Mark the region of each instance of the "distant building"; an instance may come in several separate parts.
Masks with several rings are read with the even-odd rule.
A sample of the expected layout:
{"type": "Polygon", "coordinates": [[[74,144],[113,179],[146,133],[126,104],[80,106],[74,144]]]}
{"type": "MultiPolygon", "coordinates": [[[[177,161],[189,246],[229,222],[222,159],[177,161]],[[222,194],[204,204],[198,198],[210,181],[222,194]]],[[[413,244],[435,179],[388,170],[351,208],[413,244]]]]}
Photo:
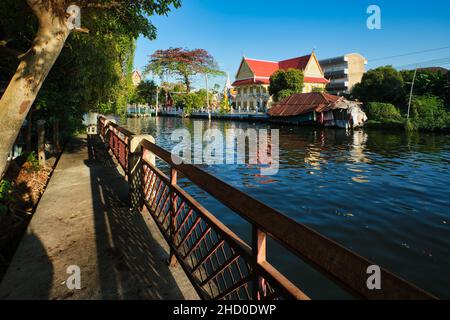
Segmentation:
{"type": "Polygon", "coordinates": [[[132,72],[132,81],[134,86],[138,86],[142,81],[142,76],[139,71],[136,70],[132,72]]]}
{"type": "Polygon", "coordinates": [[[269,94],[270,76],[280,69],[285,70],[293,68],[303,71],[304,75],[304,86],[303,93],[311,92],[315,89],[323,90],[328,82],[314,52],[312,54],[279,62],[251,59],[245,57],[243,58],[236,76],[236,81],[232,84],[236,89],[236,106],[244,110],[255,111],[264,111],[271,106],[272,100],[269,94]]]}
{"type": "Polygon", "coordinates": [[[365,72],[365,65],[367,64],[367,60],[361,55],[357,53],[351,53],[338,57],[321,60],[320,64],[324,71],[326,78],[330,80],[330,82],[326,88],[329,93],[340,95],[349,94],[351,90],[357,83],[361,82],[363,76],[365,72]]]}

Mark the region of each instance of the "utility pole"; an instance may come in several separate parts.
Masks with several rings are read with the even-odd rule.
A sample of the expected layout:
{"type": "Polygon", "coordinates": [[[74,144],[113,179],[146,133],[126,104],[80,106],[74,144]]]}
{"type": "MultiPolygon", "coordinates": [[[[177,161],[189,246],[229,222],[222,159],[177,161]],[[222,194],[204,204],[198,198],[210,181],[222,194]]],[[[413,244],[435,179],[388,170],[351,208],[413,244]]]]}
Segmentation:
{"type": "Polygon", "coordinates": [[[155,113],[156,118],[158,115],[159,99],[159,86],[157,86],[156,89],[156,98],[155,113]]]}
{"type": "Polygon", "coordinates": [[[408,108],[407,119],[409,122],[410,115],[410,111],[412,100],[413,90],[416,77],[417,73],[417,66],[416,66],[412,82],[410,94],[408,108]]]}
{"type": "Polygon", "coordinates": [[[209,120],[211,120],[211,114],[209,102],[209,95],[208,80],[208,76],[205,72],[206,89],[206,95],[208,115],[209,120]]]}

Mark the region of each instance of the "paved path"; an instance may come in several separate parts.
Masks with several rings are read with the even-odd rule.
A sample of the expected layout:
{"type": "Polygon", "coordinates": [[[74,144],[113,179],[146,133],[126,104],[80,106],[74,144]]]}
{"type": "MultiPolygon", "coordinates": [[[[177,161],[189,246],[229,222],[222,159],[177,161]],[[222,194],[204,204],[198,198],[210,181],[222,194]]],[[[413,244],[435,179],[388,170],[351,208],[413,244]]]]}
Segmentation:
{"type": "Polygon", "coordinates": [[[144,216],[137,212],[132,213],[128,209],[128,186],[116,165],[99,142],[93,139],[88,141],[84,136],[71,140],[59,162],[34,216],[7,272],[0,286],[0,299],[198,299],[197,295],[181,268],[169,268],[165,262],[168,256],[168,247],[150,216],[144,216]],[[66,284],[67,277],[67,266],[76,265],[81,268],[81,290],[69,290],[66,284]]]}

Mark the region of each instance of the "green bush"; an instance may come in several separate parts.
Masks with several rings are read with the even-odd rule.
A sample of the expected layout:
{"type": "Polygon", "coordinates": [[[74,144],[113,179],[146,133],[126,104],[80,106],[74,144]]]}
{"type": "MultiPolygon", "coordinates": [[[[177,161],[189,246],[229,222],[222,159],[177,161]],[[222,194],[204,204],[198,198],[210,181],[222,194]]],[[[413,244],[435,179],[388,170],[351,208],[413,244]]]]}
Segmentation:
{"type": "Polygon", "coordinates": [[[26,161],[30,163],[31,165],[32,170],[36,171],[39,170],[39,161],[34,151],[28,154],[26,161]]]}
{"type": "Polygon", "coordinates": [[[443,100],[435,96],[429,95],[423,96],[414,96],[412,101],[411,108],[411,119],[414,126],[420,130],[431,130],[429,131],[447,129],[450,127],[449,114],[445,109],[443,100]]]}
{"type": "Polygon", "coordinates": [[[382,122],[390,122],[392,121],[397,122],[402,121],[402,117],[398,109],[394,105],[387,103],[372,102],[367,104],[364,110],[369,120],[372,120],[382,122]]]}

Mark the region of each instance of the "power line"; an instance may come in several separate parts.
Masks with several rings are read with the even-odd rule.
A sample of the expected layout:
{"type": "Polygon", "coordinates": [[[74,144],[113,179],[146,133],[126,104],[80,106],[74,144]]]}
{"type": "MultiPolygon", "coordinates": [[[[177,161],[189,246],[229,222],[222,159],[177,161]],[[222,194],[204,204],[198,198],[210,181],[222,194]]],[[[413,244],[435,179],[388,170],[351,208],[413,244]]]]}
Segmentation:
{"type": "Polygon", "coordinates": [[[397,55],[379,58],[371,59],[367,60],[370,62],[384,60],[391,59],[395,58],[408,56],[413,55],[430,52],[443,50],[445,49],[449,49],[450,47],[450,46],[445,46],[447,47],[442,47],[438,48],[430,49],[419,51],[413,52],[397,55]]]}
{"type": "Polygon", "coordinates": [[[420,62],[413,63],[405,65],[398,66],[395,68],[399,69],[403,69],[409,67],[417,67],[415,66],[423,67],[427,65],[437,65],[448,64],[450,61],[450,57],[446,57],[444,58],[436,59],[420,62]]]}

